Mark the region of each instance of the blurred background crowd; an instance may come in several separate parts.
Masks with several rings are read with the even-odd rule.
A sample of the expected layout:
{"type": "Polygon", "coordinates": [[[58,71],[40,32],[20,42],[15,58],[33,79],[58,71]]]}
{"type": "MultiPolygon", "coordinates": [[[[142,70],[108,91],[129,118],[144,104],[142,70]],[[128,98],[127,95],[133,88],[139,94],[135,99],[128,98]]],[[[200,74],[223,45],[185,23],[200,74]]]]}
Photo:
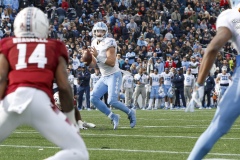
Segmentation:
{"type": "MultiPolygon", "coordinates": [[[[108,27],[108,37],[112,37],[116,39],[118,45],[117,52],[117,57],[120,69],[130,71],[133,77],[143,69],[143,73],[148,76],[157,69],[158,74],[162,74],[167,67],[170,71],[175,69],[180,70],[181,74],[173,71],[173,75],[185,74],[189,71],[196,78],[198,73],[198,69],[201,65],[201,61],[206,47],[216,33],[216,20],[218,15],[229,7],[227,1],[223,0],[220,1],[216,0],[0,0],[1,21],[0,30],[0,38],[14,36],[13,32],[13,25],[14,19],[19,11],[23,8],[29,6],[33,6],[38,7],[44,11],[50,22],[49,37],[63,41],[66,45],[69,57],[68,71],[71,79],[77,79],[77,85],[85,87],[93,87],[90,74],[79,74],[87,72],[93,74],[98,71],[91,68],[86,68],[81,60],[81,55],[83,51],[91,46],[92,35],[91,31],[94,24],[99,21],[105,22],[108,27]]],[[[209,75],[216,80],[218,73],[223,73],[222,68],[226,66],[228,74],[232,75],[234,68],[236,51],[230,43],[227,43],[219,53],[209,75]]],[[[82,97],[83,93],[89,94],[87,89],[82,92],[78,91],[75,93],[82,97]]],[[[211,90],[211,96],[214,101],[215,86],[215,83],[211,90]]],[[[183,89],[185,84],[183,79],[181,83],[183,89]]],[[[181,105],[173,103],[173,108],[181,105]]],[[[149,106],[141,106],[142,110],[149,106]]],[[[84,99],[80,98],[79,104],[84,99]]],[[[184,96],[176,96],[179,99],[184,96]]],[[[90,109],[88,102],[86,107],[90,109]]],[[[81,103],[78,109],[82,109],[81,103]]],[[[203,105],[199,107],[211,107],[203,105]]],[[[146,85],[150,84],[147,79],[146,85]]],[[[146,87],[146,93],[149,91],[146,87]]]]}

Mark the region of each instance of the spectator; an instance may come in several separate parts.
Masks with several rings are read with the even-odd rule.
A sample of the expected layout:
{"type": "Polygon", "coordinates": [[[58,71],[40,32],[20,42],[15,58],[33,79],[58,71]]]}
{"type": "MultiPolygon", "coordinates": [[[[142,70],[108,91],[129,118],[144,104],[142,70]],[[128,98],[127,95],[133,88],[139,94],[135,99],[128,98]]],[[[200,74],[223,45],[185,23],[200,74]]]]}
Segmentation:
{"type": "Polygon", "coordinates": [[[213,90],[215,87],[215,82],[213,78],[213,77],[210,76],[210,74],[209,72],[208,76],[205,81],[204,92],[203,100],[202,101],[202,106],[198,109],[203,109],[203,107],[207,109],[211,109],[211,94],[213,90]],[[207,106],[205,106],[205,97],[207,94],[207,106]]]}
{"type": "Polygon", "coordinates": [[[91,74],[87,68],[85,67],[80,67],[81,70],[80,71],[77,76],[78,80],[78,85],[79,85],[77,89],[78,91],[78,109],[81,110],[82,110],[82,106],[83,98],[84,93],[85,93],[86,99],[87,110],[91,110],[90,107],[90,82],[91,74]]]}
{"type": "Polygon", "coordinates": [[[172,80],[172,82],[175,88],[175,94],[176,98],[175,103],[175,107],[179,108],[180,106],[180,97],[178,96],[181,96],[182,102],[183,104],[182,109],[185,109],[186,107],[186,103],[184,93],[184,76],[182,72],[183,72],[182,68],[178,68],[177,70],[177,74],[175,74],[172,80]]]}

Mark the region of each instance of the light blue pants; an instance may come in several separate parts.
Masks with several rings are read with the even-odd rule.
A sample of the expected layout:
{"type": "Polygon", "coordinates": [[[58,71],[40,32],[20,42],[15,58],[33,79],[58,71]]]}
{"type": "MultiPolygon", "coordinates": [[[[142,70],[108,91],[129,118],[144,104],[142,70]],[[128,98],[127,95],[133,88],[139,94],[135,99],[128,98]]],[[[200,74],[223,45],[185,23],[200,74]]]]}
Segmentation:
{"type": "Polygon", "coordinates": [[[108,104],[109,104],[115,108],[116,108],[126,113],[126,114],[130,113],[130,111],[124,104],[119,101],[118,102],[118,98],[122,81],[122,76],[121,72],[117,72],[113,74],[108,76],[103,76],[98,80],[93,89],[90,96],[90,100],[93,105],[103,113],[108,116],[111,112],[111,110],[107,107],[105,103],[103,103],[100,99],[107,91],[108,93],[108,104]]]}
{"type": "Polygon", "coordinates": [[[150,94],[150,99],[155,99],[153,98],[158,99],[159,97],[159,92],[158,94],[159,86],[152,86],[150,94]]]}
{"type": "Polygon", "coordinates": [[[216,111],[215,115],[211,123],[207,129],[200,137],[197,141],[193,149],[188,158],[188,160],[200,160],[211,150],[213,146],[217,141],[218,139],[228,132],[231,127],[240,114],[240,67],[236,68],[236,72],[233,77],[233,82],[228,88],[224,94],[221,101],[220,100],[219,106],[216,111]]]}

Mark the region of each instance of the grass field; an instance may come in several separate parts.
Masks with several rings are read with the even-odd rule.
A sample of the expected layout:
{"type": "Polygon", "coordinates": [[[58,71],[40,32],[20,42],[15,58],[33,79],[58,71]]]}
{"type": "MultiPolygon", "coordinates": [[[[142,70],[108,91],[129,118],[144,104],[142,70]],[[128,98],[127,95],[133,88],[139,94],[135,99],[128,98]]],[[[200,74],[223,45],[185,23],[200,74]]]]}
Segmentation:
{"type": "MultiPolygon", "coordinates": [[[[207,128],[214,114],[215,109],[210,110],[198,110],[193,113],[186,113],[182,110],[168,110],[146,111],[137,110],[137,126],[132,129],[129,126],[129,122],[126,115],[117,110],[114,110],[115,113],[119,113],[121,115],[120,124],[118,130],[114,130],[108,118],[98,111],[82,111],[82,116],[85,120],[96,124],[97,128],[93,129],[83,130],[81,132],[83,138],[88,148],[91,160],[182,160],[186,159],[200,134],[207,128]]],[[[23,126],[17,129],[13,134],[0,145],[0,160],[38,160],[46,158],[57,152],[59,148],[44,139],[41,135],[31,128],[23,126]]],[[[239,146],[240,141],[239,130],[239,118],[228,135],[225,135],[214,147],[212,151],[208,154],[206,158],[240,159],[239,146]]]]}

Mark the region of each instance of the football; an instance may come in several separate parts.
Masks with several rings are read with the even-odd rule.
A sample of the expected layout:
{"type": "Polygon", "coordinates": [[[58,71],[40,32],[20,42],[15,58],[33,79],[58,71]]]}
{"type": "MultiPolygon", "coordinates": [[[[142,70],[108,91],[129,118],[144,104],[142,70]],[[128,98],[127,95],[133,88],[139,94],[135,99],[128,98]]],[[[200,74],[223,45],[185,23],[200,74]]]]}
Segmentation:
{"type": "Polygon", "coordinates": [[[89,50],[85,50],[82,55],[82,61],[85,62],[85,65],[88,65],[86,66],[90,65],[91,61],[92,63],[92,55],[90,51],[89,50]]]}

